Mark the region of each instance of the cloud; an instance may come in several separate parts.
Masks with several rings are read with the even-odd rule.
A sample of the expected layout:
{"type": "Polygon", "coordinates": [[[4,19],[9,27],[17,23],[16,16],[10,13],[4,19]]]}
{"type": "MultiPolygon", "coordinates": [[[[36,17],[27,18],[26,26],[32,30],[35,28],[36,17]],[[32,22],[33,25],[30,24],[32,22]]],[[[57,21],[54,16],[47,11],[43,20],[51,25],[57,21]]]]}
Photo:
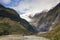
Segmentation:
{"type": "Polygon", "coordinates": [[[25,0],[21,1],[21,2],[17,7],[13,8],[17,10],[24,11],[25,12],[25,13],[21,15],[21,17],[29,21],[30,21],[29,17],[28,17],[30,14],[33,15],[38,12],[41,12],[43,10],[48,9],[48,10],[57,5],[60,1],[58,0],[25,0]],[[24,10],[26,9],[30,9],[25,11],[24,10]]]}
{"type": "Polygon", "coordinates": [[[11,0],[2,0],[3,3],[7,4],[11,2],[11,0]]]}
{"type": "Polygon", "coordinates": [[[16,7],[18,5],[20,5],[18,4],[22,1],[20,0],[0,0],[0,3],[6,6],[7,7],[16,7]]]}
{"type": "MultiPolygon", "coordinates": [[[[37,13],[37,12],[41,12],[42,10],[48,9],[48,10],[55,6],[60,2],[59,0],[15,0],[13,1],[11,0],[11,3],[7,5],[10,5],[10,7],[16,10],[19,12],[19,15],[20,13],[24,13],[20,15],[22,18],[26,19],[28,21],[32,20],[28,17],[29,15],[34,15],[35,13],[37,13]],[[13,6],[12,5],[13,5],[13,6]],[[12,7],[11,6],[12,6],[12,7]]],[[[8,2],[8,1],[7,2],[8,2]]]]}

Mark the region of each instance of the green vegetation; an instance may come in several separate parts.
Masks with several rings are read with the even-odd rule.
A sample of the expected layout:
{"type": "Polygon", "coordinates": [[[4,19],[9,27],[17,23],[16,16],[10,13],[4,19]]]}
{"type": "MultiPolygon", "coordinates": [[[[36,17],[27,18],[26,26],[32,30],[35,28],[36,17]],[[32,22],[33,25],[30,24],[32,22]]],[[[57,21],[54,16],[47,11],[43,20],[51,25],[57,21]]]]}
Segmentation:
{"type": "Polygon", "coordinates": [[[8,28],[9,26],[5,24],[0,24],[0,35],[8,35],[9,33],[8,28]]]}
{"type": "Polygon", "coordinates": [[[20,22],[10,20],[12,19],[6,18],[1,18],[0,23],[1,21],[0,26],[0,35],[7,34],[5,32],[5,31],[9,34],[16,34],[27,35],[31,34],[31,32],[27,30],[24,26],[20,24],[20,22]],[[2,33],[3,33],[4,34],[2,34],[2,33]]]}
{"type": "Polygon", "coordinates": [[[57,25],[57,26],[47,33],[39,35],[47,38],[48,38],[52,40],[60,40],[60,25],[57,25]]]}

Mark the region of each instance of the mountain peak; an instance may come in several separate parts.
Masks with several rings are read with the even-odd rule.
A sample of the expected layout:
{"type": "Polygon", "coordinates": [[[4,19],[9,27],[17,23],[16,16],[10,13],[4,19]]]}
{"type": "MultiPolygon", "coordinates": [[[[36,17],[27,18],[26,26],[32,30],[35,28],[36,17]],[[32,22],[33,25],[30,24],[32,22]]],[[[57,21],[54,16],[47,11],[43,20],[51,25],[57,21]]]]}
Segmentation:
{"type": "Polygon", "coordinates": [[[55,8],[56,8],[60,7],[60,3],[58,3],[55,8]]]}
{"type": "Polygon", "coordinates": [[[60,3],[59,4],[58,2],[57,7],[60,7],[60,3]]]}
{"type": "Polygon", "coordinates": [[[59,4],[56,5],[59,6],[60,6],[60,2],[59,4]]]}

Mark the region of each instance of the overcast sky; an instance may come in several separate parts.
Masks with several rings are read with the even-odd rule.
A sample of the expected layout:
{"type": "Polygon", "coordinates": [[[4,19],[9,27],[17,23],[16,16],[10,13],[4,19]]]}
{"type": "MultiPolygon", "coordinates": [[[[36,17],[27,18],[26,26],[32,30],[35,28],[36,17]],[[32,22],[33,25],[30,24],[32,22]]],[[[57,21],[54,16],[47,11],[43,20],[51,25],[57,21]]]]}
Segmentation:
{"type": "Polygon", "coordinates": [[[21,17],[29,21],[30,19],[28,17],[29,14],[34,15],[34,14],[42,11],[43,10],[48,9],[48,10],[57,5],[60,1],[60,0],[0,0],[0,4],[2,4],[7,7],[13,8],[14,9],[19,13],[21,17]]]}

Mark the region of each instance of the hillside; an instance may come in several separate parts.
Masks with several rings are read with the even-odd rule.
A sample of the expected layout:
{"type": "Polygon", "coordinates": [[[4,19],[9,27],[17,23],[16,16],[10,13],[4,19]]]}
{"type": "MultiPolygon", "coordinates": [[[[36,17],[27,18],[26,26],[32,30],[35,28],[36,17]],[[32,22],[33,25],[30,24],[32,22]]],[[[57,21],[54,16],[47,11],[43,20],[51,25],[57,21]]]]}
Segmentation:
{"type": "Polygon", "coordinates": [[[54,27],[56,28],[54,28],[50,31],[46,33],[42,34],[38,34],[38,36],[44,37],[48,38],[52,40],[60,40],[60,24],[56,26],[54,27]]]}
{"type": "Polygon", "coordinates": [[[0,35],[6,35],[15,34],[26,35],[30,35],[36,33],[36,31],[26,20],[22,19],[16,11],[12,9],[4,7],[4,6],[0,4],[0,35]]]}

